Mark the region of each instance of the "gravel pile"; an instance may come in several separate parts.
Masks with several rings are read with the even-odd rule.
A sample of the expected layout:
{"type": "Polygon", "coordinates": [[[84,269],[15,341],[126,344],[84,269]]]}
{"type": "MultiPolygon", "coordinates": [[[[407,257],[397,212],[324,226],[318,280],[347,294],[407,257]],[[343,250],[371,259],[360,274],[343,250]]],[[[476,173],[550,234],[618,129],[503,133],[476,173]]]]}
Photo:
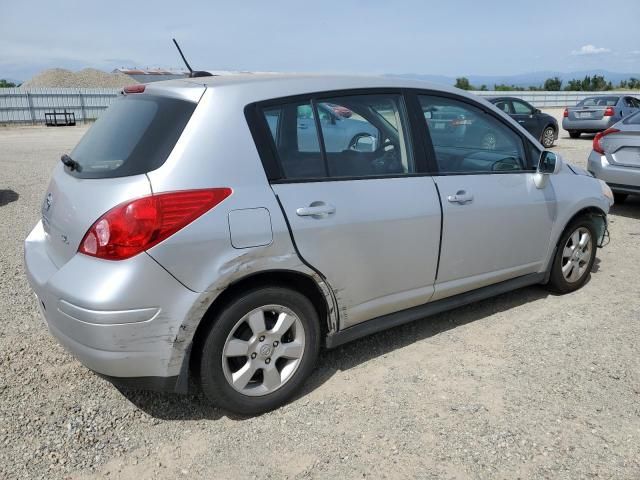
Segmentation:
{"type": "Polygon", "coordinates": [[[128,85],[140,83],[128,75],[119,72],[113,73],[104,72],[96,69],[88,68],[75,72],[64,69],[55,68],[46,70],[38,74],[28,81],[22,84],[22,88],[121,88],[128,85]]]}
{"type": "MultiPolygon", "coordinates": [[[[177,396],[119,391],[68,355],[46,331],[25,277],[21,243],[36,222],[52,169],[86,130],[83,126],[55,129],[26,127],[0,130],[0,221],[0,479],[124,479],[163,478],[180,479],[243,478],[276,479],[341,478],[500,479],[640,479],[640,250],[640,197],[614,208],[610,216],[611,244],[598,252],[597,269],[583,289],[569,295],[555,296],[538,287],[526,288],[357,341],[321,355],[316,371],[297,400],[271,413],[248,419],[231,417],[207,404],[200,395],[177,396]]],[[[591,140],[569,140],[563,131],[555,150],[584,167],[591,140]]]]}

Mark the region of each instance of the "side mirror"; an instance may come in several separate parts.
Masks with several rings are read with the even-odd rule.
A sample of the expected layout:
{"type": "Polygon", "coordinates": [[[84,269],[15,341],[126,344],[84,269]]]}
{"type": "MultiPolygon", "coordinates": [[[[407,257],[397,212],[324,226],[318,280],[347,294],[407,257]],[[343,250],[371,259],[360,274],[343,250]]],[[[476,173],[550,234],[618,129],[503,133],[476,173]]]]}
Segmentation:
{"type": "Polygon", "coordinates": [[[376,149],[376,138],[369,134],[364,133],[356,136],[352,141],[350,148],[355,151],[362,152],[374,152],[376,149]]]}
{"type": "Polygon", "coordinates": [[[560,155],[551,151],[546,150],[541,153],[534,179],[537,188],[545,188],[549,175],[558,173],[561,170],[563,161],[560,155]]]}
{"type": "Polygon", "coordinates": [[[562,160],[560,156],[554,152],[546,150],[541,153],[537,168],[537,172],[543,174],[554,174],[559,172],[561,168],[562,160]]]}
{"type": "Polygon", "coordinates": [[[537,108],[535,108],[533,112],[533,114],[540,114],[541,112],[541,110],[537,108]]]}

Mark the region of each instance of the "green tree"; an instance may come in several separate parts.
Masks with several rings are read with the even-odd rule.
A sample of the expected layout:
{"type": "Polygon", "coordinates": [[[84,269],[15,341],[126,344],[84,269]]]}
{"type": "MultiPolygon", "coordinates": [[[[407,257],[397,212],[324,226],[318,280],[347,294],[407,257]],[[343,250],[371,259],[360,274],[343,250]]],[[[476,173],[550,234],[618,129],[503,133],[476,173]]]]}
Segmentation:
{"type": "Polygon", "coordinates": [[[513,85],[510,86],[505,84],[495,84],[494,86],[494,90],[497,91],[511,91],[518,90],[516,89],[518,88],[513,85]]]}
{"type": "Polygon", "coordinates": [[[486,85],[484,84],[483,83],[480,87],[480,91],[486,91],[488,90],[486,85]]]}
{"type": "Polygon", "coordinates": [[[569,80],[567,85],[565,88],[566,91],[581,91],[583,90],[582,86],[582,82],[580,80],[572,79],[573,80],[569,80]]]}
{"type": "Polygon", "coordinates": [[[544,83],[544,90],[551,91],[557,91],[561,90],[562,84],[563,83],[560,79],[560,78],[556,76],[556,77],[546,79],[544,83]]]}
{"type": "Polygon", "coordinates": [[[8,81],[4,79],[0,79],[0,88],[12,88],[17,86],[15,83],[11,82],[8,81]]]}
{"type": "Polygon", "coordinates": [[[475,88],[470,84],[469,80],[465,77],[458,77],[460,78],[456,78],[456,80],[455,87],[464,90],[475,90],[475,88]]]}

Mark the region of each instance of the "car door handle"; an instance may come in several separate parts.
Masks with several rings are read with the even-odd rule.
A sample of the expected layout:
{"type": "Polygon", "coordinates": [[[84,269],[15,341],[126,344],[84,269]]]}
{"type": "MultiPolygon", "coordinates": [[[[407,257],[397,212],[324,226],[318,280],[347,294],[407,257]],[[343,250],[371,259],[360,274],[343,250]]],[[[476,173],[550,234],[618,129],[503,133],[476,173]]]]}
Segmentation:
{"type": "Polygon", "coordinates": [[[473,195],[463,190],[459,190],[455,195],[451,195],[447,197],[447,200],[451,203],[465,204],[473,201],[473,195]]]}
{"type": "Polygon", "coordinates": [[[320,202],[314,202],[307,207],[301,207],[296,210],[296,214],[299,216],[310,216],[316,218],[323,218],[327,216],[335,213],[336,209],[334,205],[327,204],[320,202]]]}
{"type": "Polygon", "coordinates": [[[525,121],[523,120],[518,120],[519,123],[525,123],[525,121]]]}

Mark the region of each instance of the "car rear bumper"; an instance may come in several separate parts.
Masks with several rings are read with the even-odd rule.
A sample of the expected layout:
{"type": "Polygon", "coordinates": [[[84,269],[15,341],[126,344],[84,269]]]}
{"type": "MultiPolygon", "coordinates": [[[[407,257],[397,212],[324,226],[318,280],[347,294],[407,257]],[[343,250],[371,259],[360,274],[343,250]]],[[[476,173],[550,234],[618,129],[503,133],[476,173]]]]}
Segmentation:
{"type": "Polygon", "coordinates": [[[152,378],[162,379],[155,383],[172,383],[181,372],[187,348],[175,340],[181,324],[196,300],[197,294],[185,288],[145,253],[124,261],[108,261],[78,254],[59,269],[50,259],[46,250],[46,235],[40,222],[25,241],[25,265],[29,282],[37,297],[40,310],[49,330],[62,346],[90,369],[104,376],[127,379],[152,378]]]}
{"type": "Polygon", "coordinates": [[[562,129],[569,131],[592,132],[597,132],[605,130],[615,124],[617,120],[612,117],[604,117],[598,120],[585,120],[571,119],[565,117],[562,121],[562,129]]]}
{"type": "Polygon", "coordinates": [[[614,192],[623,193],[631,193],[640,194],[640,168],[629,167],[610,164],[606,157],[594,151],[592,151],[588,159],[588,170],[596,177],[606,182],[614,192]]]}

